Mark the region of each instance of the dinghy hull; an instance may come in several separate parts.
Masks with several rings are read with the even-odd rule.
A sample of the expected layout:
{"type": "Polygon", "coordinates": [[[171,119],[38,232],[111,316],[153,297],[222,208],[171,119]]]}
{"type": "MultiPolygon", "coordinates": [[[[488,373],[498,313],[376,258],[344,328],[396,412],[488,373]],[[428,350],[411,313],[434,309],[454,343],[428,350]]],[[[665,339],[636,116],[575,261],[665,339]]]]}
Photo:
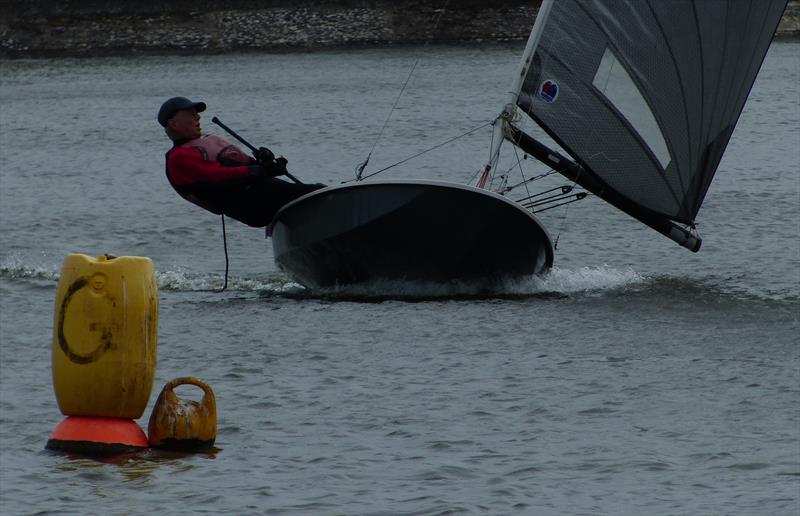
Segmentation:
{"type": "Polygon", "coordinates": [[[443,283],[458,281],[500,282],[546,272],[553,264],[553,249],[550,237],[534,216],[516,203],[492,192],[462,185],[429,181],[381,181],[326,188],[306,195],[283,207],[277,214],[270,227],[276,264],[305,287],[314,288],[384,281],[413,281],[443,283]]]}

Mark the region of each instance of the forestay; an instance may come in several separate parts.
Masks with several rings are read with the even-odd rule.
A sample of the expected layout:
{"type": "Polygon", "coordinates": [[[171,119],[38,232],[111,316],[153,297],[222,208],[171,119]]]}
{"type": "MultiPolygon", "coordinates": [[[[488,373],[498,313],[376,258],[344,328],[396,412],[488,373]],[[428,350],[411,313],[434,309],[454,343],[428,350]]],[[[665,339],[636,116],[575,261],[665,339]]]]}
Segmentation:
{"type": "Polygon", "coordinates": [[[546,0],[541,34],[516,103],[582,166],[581,174],[602,187],[593,189],[599,196],[614,198],[613,204],[630,203],[631,209],[692,225],[747,98],[787,2],[783,0],[642,0],[622,1],[558,0],[549,4],[546,0]]]}

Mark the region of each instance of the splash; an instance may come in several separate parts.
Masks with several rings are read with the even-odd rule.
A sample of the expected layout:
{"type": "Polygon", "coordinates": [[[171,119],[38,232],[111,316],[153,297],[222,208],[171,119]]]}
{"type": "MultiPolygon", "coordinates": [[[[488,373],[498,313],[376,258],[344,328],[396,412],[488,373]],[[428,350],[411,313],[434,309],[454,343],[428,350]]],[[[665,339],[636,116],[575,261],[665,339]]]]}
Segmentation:
{"type": "MultiPolygon", "coordinates": [[[[55,286],[59,279],[61,264],[50,263],[46,265],[42,260],[36,261],[15,256],[6,256],[0,262],[0,278],[8,280],[55,286]]],[[[223,275],[190,271],[183,268],[177,268],[161,271],[156,271],[156,279],[159,290],[185,292],[220,291],[225,283],[223,275]]],[[[282,275],[250,278],[234,277],[229,277],[227,291],[266,292],[276,295],[289,294],[297,290],[303,290],[301,286],[282,275]]]]}
{"type": "Polygon", "coordinates": [[[0,278],[12,280],[29,280],[34,281],[57,282],[60,276],[60,269],[57,265],[49,264],[36,263],[29,260],[24,260],[18,256],[9,256],[0,261],[0,278]]]}
{"type": "Polygon", "coordinates": [[[592,267],[583,267],[576,270],[569,269],[553,268],[547,275],[530,277],[508,283],[505,288],[510,292],[517,292],[523,294],[527,292],[571,294],[582,293],[603,292],[643,284],[647,281],[646,277],[629,268],[621,270],[607,265],[592,267]]]}
{"type": "MultiPolygon", "coordinates": [[[[226,282],[223,275],[192,272],[182,268],[155,272],[159,288],[168,291],[194,292],[211,291],[220,291],[226,282]]],[[[302,290],[301,286],[282,275],[274,275],[265,277],[245,278],[233,276],[228,278],[228,283],[226,291],[251,292],[263,292],[274,295],[289,294],[296,290],[302,290]]]]}
{"type": "Polygon", "coordinates": [[[546,275],[496,281],[455,281],[443,283],[390,280],[378,280],[366,283],[310,290],[296,290],[289,293],[299,297],[313,297],[369,301],[389,299],[415,300],[438,299],[472,299],[530,297],[548,298],[569,296],[578,293],[599,293],[645,283],[647,278],[632,270],[621,270],[607,266],[587,267],[576,270],[554,268],[546,275]]]}

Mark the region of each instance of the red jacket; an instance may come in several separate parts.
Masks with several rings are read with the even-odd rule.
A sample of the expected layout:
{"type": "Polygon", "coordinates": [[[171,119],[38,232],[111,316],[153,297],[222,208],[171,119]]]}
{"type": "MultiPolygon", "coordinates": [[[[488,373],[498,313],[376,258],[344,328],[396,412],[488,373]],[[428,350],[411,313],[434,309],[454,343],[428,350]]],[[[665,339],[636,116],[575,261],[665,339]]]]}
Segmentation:
{"type": "Polygon", "coordinates": [[[172,186],[208,182],[213,183],[250,176],[252,172],[252,164],[242,164],[235,166],[226,166],[214,161],[205,160],[199,149],[188,147],[174,147],[167,155],[167,176],[172,186]]]}

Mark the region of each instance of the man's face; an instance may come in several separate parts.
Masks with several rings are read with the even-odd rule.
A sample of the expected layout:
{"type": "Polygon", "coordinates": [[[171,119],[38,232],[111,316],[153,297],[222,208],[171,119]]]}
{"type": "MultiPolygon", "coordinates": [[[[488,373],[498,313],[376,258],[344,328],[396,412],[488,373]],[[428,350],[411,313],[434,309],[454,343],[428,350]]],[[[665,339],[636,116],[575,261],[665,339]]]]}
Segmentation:
{"type": "Polygon", "coordinates": [[[200,115],[193,107],[192,109],[182,110],[177,113],[173,118],[168,121],[169,126],[177,137],[189,139],[199,138],[201,136],[200,115]]]}

